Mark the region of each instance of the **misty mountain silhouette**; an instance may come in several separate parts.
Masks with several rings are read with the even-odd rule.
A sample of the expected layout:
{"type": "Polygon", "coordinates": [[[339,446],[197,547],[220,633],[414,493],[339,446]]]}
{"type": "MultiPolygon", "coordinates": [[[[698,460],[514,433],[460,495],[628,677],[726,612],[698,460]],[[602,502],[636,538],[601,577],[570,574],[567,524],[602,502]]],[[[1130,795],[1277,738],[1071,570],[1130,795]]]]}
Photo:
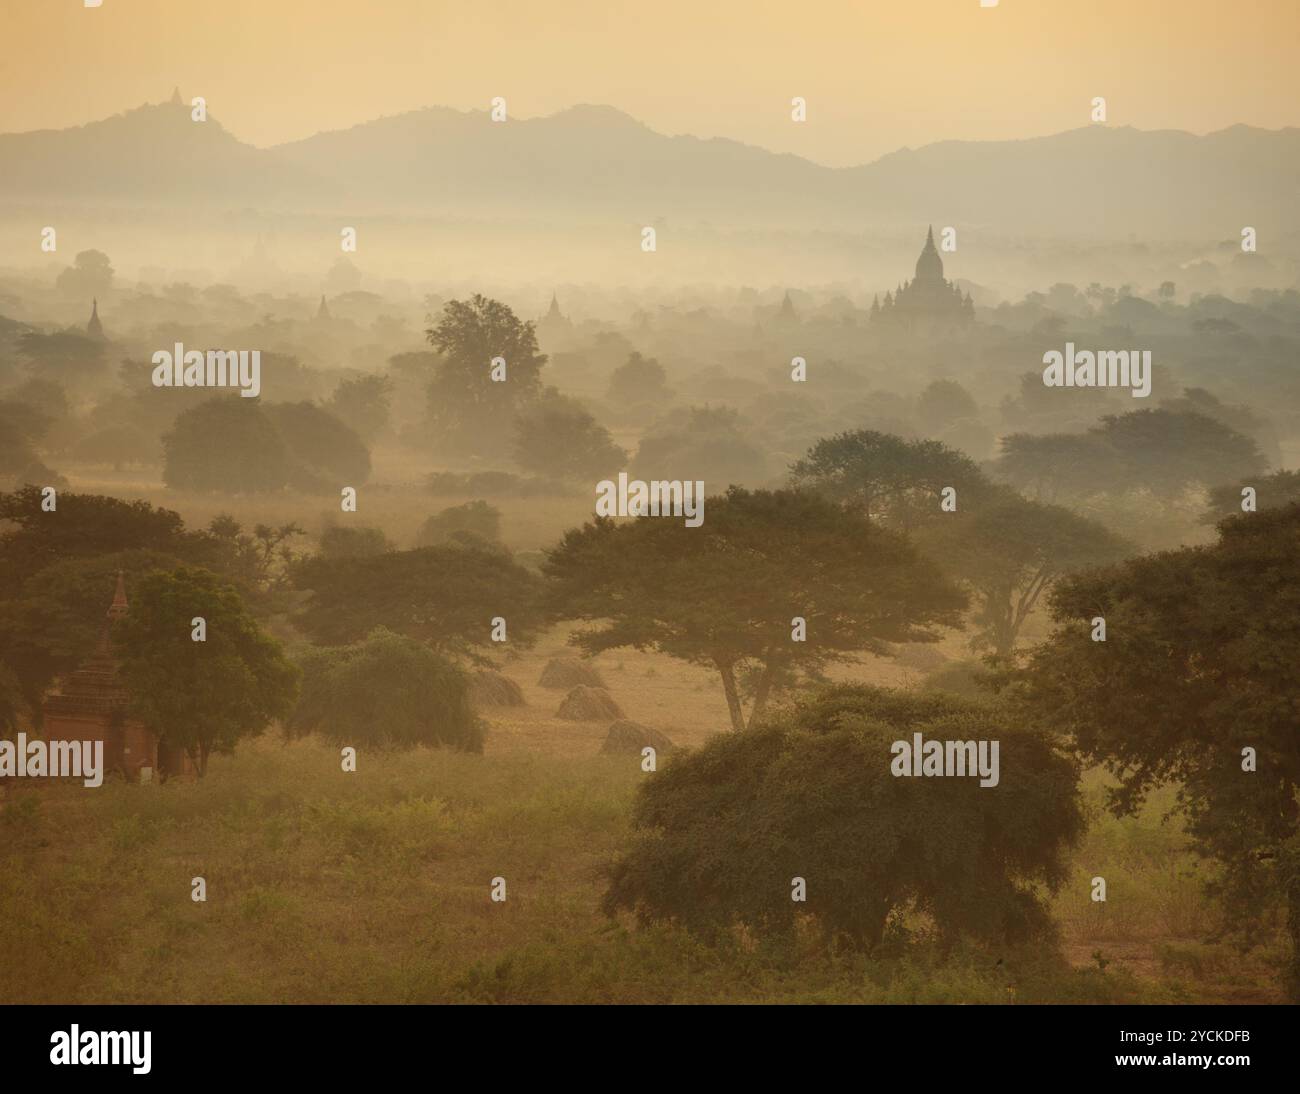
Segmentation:
{"type": "Polygon", "coordinates": [[[1201,137],[1183,132],[1094,127],[1014,141],[946,141],[892,153],[862,167],[832,168],[728,139],[664,135],[610,106],[579,105],[546,117],[493,123],[486,112],[425,108],[262,150],[239,141],[213,117],[193,123],[187,103],[148,105],[80,127],[0,136],[0,201],[63,203],[93,206],[150,205],[484,216],[506,220],[618,218],[642,225],[667,220],[768,228],[823,226],[841,231],[935,221],[996,232],[1109,237],[1235,238],[1244,224],[1277,235],[1297,227],[1296,181],[1300,174],[1300,129],[1264,130],[1239,125],[1201,137]]]}

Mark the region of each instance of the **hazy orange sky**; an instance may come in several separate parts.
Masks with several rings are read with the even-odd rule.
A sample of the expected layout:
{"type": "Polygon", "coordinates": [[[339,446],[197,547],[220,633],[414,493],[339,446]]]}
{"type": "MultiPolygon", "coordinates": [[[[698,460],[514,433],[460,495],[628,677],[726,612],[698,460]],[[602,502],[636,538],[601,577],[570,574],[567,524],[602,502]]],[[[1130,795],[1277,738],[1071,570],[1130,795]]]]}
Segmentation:
{"type": "Polygon", "coordinates": [[[512,116],[531,117],[583,102],[615,105],[663,132],[730,137],[832,164],[861,163],[898,148],[945,139],[989,139],[1032,136],[1086,125],[1093,96],[1106,96],[1110,124],[1206,132],[1239,122],[1271,128],[1300,124],[1300,0],[1005,0],[986,10],[975,0],[648,0],[460,0],[104,0],[98,9],[85,9],[81,0],[0,0],[6,41],[0,65],[0,132],[80,124],[169,96],[173,86],[207,99],[209,112],[240,138],[262,146],[429,105],[485,109],[494,95],[506,96],[512,116]],[[808,100],[808,122],[790,121],[790,99],[798,94],[808,100]]]}

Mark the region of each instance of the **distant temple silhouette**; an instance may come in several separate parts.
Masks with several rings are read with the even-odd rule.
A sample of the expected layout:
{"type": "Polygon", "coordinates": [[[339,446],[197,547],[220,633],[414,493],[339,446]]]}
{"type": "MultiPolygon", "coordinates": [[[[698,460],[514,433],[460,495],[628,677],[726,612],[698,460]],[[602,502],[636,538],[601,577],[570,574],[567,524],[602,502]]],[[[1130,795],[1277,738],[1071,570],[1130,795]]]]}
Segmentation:
{"type": "Polygon", "coordinates": [[[556,293],[554,291],[548,312],[536,322],[536,329],[540,337],[553,345],[557,341],[566,342],[573,337],[573,324],[561,311],[556,293]]]}
{"type": "Polygon", "coordinates": [[[974,305],[969,293],[963,294],[957,286],[943,277],[943,262],[935,246],[931,225],[922,251],[916,263],[914,279],[900,284],[894,293],[886,292],[883,303],[877,296],[872,302],[871,322],[917,329],[953,326],[974,321],[974,305]]]}
{"type": "Polygon", "coordinates": [[[87,332],[90,337],[98,339],[104,339],[104,334],[102,324],[99,318],[97,308],[97,298],[93,298],[92,313],[87,325],[87,332]]]}

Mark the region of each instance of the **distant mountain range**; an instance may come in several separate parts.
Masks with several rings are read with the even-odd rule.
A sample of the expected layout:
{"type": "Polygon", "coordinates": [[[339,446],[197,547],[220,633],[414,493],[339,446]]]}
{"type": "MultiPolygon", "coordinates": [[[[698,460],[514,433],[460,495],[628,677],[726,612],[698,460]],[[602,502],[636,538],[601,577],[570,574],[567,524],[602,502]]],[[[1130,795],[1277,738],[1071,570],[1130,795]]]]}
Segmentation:
{"type": "Polygon", "coordinates": [[[1156,239],[1234,239],[1245,224],[1279,238],[1300,228],[1300,129],[1264,130],[1239,125],[1201,137],[1183,132],[1092,127],[1017,141],[948,141],[896,152],[861,167],[833,168],[729,140],[663,135],[610,106],[576,106],[548,117],[493,123],[486,113],[432,107],[262,150],[241,142],[214,118],[193,123],[189,107],[173,100],[74,128],[0,135],[0,204],[43,202],[93,207],[152,206],[469,217],[508,220],[619,219],[638,224],[710,222],[720,227],[827,228],[842,232],[932,222],[1009,235],[1156,239]]]}

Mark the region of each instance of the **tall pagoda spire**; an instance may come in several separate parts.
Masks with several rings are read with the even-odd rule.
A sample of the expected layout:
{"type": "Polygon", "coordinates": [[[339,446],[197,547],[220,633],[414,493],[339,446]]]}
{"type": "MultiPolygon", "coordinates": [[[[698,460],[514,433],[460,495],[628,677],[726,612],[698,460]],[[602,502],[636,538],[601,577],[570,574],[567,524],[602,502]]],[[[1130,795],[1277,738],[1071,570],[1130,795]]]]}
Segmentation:
{"type": "Polygon", "coordinates": [[[111,603],[106,613],[105,621],[96,654],[100,658],[106,658],[111,656],[111,634],[114,623],[125,616],[128,611],[128,602],[125,589],[124,572],[120,569],[117,574],[117,582],[115,592],[111,603]]]}
{"type": "Polygon", "coordinates": [[[943,263],[934,244],[932,224],[928,230],[925,244],[916,264],[915,272],[917,281],[943,281],[943,263]]]}

